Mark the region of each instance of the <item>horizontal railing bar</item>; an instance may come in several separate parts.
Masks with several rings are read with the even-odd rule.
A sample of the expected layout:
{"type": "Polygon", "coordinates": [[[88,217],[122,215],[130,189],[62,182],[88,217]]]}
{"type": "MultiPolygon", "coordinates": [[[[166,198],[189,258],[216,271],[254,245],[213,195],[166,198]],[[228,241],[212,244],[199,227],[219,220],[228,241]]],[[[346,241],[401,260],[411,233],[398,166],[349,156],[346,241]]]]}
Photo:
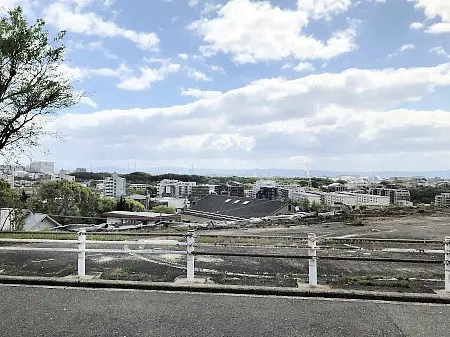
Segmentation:
{"type": "Polygon", "coordinates": [[[444,254],[444,250],[440,249],[424,249],[402,248],[383,248],[379,249],[375,248],[367,248],[353,247],[355,248],[347,247],[333,247],[321,246],[316,248],[323,251],[328,250],[352,251],[357,251],[361,252],[368,251],[373,252],[396,253],[411,253],[434,254],[444,254]]]}
{"type": "MultiPolygon", "coordinates": [[[[163,236],[180,237],[184,237],[187,235],[184,233],[168,233],[164,232],[156,233],[144,232],[146,233],[139,232],[135,232],[125,231],[127,232],[117,231],[91,232],[87,231],[85,234],[88,236],[93,235],[93,236],[98,235],[102,235],[109,236],[107,235],[124,236],[163,236]]],[[[76,231],[44,231],[40,232],[20,231],[0,231],[0,237],[2,234],[15,235],[31,235],[29,236],[36,235],[72,235],[76,236],[78,232],[76,231]]]]}
{"type": "Polygon", "coordinates": [[[309,249],[305,246],[301,246],[283,245],[272,244],[266,245],[246,244],[234,243],[196,243],[195,242],[194,247],[239,247],[246,248],[244,247],[257,248],[282,248],[303,249],[309,249]]]}
{"type": "Polygon", "coordinates": [[[57,243],[70,244],[74,244],[78,243],[78,240],[64,240],[44,239],[16,239],[4,238],[0,238],[0,242],[4,242],[23,243],[57,243]]]}
{"type": "Polygon", "coordinates": [[[129,254],[127,253],[158,254],[178,254],[185,255],[187,251],[181,250],[170,251],[162,250],[137,250],[103,249],[86,249],[82,250],[74,248],[60,248],[56,247],[52,248],[28,247],[0,247],[0,251],[36,251],[49,252],[47,251],[54,252],[70,252],[77,253],[81,252],[92,253],[124,253],[129,254]]]}
{"type": "Polygon", "coordinates": [[[207,234],[203,232],[199,233],[197,231],[197,236],[200,237],[214,237],[235,238],[245,238],[266,239],[279,239],[296,240],[307,241],[306,237],[287,236],[267,235],[257,235],[241,234],[243,235],[235,234],[207,234]]]}
{"type": "Polygon", "coordinates": [[[418,243],[427,244],[443,244],[443,240],[431,240],[426,239],[422,240],[418,239],[399,239],[377,238],[343,238],[329,237],[325,238],[321,237],[323,238],[319,238],[319,241],[334,242],[376,242],[381,243],[379,242],[394,243],[403,243],[420,244],[418,243]]]}
{"type": "MultiPolygon", "coordinates": [[[[165,246],[186,246],[185,242],[174,243],[170,242],[160,242],[126,241],[121,241],[99,240],[91,240],[87,239],[85,244],[101,244],[134,245],[142,245],[165,246]]],[[[80,242],[77,240],[62,240],[40,239],[18,239],[0,238],[0,242],[28,243],[49,243],[62,244],[60,243],[67,244],[76,244],[80,242]]]]}
{"type": "MultiPolygon", "coordinates": [[[[317,259],[324,260],[342,260],[365,261],[391,262],[418,263],[441,264],[444,262],[441,260],[429,260],[409,259],[387,258],[360,257],[339,256],[318,256],[317,259]]],[[[229,252],[199,252],[197,251],[192,254],[202,256],[200,255],[211,256],[235,256],[258,257],[263,257],[297,259],[309,259],[312,258],[308,255],[301,255],[281,254],[259,253],[251,253],[229,252]]]]}
{"type": "MultiPolygon", "coordinates": [[[[336,242],[379,242],[406,243],[439,244],[443,244],[444,240],[412,239],[398,239],[376,238],[349,238],[329,237],[325,238],[323,237],[318,239],[319,241],[336,242]]],[[[236,234],[209,234],[202,232],[197,232],[197,237],[208,237],[241,238],[270,239],[282,239],[307,241],[307,237],[283,236],[252,235],[244,234],[240,235],[236,234]]],[[[142,233],[138,232],[107,231],[103,232],[86,232],[86,235],[107,235],[134,236],[161,236],[186,237],[186,233],[168,233],[162,232],[158,233],[150,232],[142,233]]],[[[24,235],[22,234],[31,235],[77,235],[77,232],[73,231],[48,231],[40,232],[18,231],[0,231],[0,237],[2,233],[10,235],[24,235]]]]}

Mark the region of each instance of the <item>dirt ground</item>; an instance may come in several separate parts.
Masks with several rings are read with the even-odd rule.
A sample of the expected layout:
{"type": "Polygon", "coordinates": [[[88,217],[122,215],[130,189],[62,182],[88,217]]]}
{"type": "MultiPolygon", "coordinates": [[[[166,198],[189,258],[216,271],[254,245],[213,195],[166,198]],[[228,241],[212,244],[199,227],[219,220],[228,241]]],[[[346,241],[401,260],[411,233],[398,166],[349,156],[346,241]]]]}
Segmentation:
{"type": "MultiPolygon", "coordinates": [[[[404,216],[404,217],[363,218],[363,226],[350,226],[340,222],[328,222],[312,225],[303,225],[290,227],[278,226],[267,228],[258,228],[223,230],[211,230],[199,232],[198,242],[205,242],[195,248],[198,253],[238,252],[267,253],[293,255],[307,255],[304,242],[299,240],[271,239],[256,240],[247,238],[216,239],[206,236],[216,234],[281,236],[306,237],[308,233],[315,233],[319,239],[318,245],[333,249],[319,252],[318,269],[319,284],[326,284],[333,288],[376,290],[408,292],[430,292],[444,288],[444,264],[437,260],[443,260],[443,255],[438,253],[427,254],[423,252],[405,253],[379,252],[372,249],[391,248],[417,248],[425,250],[443,250],[443,244],[358,243],[330,245],[323,239],[330,238],[364,238],[444,240],[445,236],[450,236],[450,216],[404,216]],[[388,257],[436,261],[439,263],[421,263],[325,260],[319,258],[324,255],[363,257],[388,257]]],[[[214,283],[294,287],[299,283],[308,283],[308,260],[296,258],[280,258],[228,256],[204,256],[200,255],[195,257],[196,276],[206,278],[214,283]]],[[[184,255],[168,254],[160,255],[138,254],[87,254],[87,273],[105,279],[115,279],[171,282],[186,275],[186,259],[184,255]]],[[[68,276],[76,273],[76,253],[40,252],[23,251],[13,252],[0,251],[0,273],[5,275],[68,276]]],[[[142,247],[149,248],[143,240],[142,247]]],[[[116,248],[110,245],[106,248],[116,248]]]]}

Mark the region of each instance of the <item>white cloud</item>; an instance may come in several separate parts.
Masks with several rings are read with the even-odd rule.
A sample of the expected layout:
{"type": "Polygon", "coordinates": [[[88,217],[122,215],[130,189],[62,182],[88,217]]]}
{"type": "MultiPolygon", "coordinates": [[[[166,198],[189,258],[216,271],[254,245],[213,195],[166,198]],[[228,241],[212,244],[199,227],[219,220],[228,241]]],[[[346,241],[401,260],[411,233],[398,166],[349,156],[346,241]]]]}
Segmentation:
{"type": "Polygon", "coordinates": [[[314,19],[318,19],[325,18],[330,19],[330,14],[339,14],[347,11],[352,3],[352,0],[298,0],[298,9],[303,10],[309,13],[314,19]]]}
{"type": "Polygon", "coordinates": [[[388,58],[391,58],[400,54],[408,50],[411,50],[415,48],[415,45],[411,44],[404,44],[395,51],[395,52],[388,55],[388,58]]]}
{"type": "Polygon", "coordinates": [[[168,74],[176,72],[181,68],[179,64],[168,63],[163,65],[159,68],[152,68],[145,66],[140,69],[141,73],[140,76],[127,78],[118,84],[117,87],[121,89],[137,91],[146,89],[150,87],[152,83],[164,80],[168,74]]]}
{"type": "Polygon", "coordinates": [[[425,16],[429,19],[440,18],[442,22],[433,24],[427,28],[426,32],[434,34],[445,33],[450,32],[450,1],[446,0],[407,0],[415,3],[415,7],[424,10],[425,16]]]}
{"type": "Polygon", "coordinates": [[[198,4],[198,0],[189,0],[188,2],[188,6],[190,7],[194,7],[198,4]]]}
{"type": "Polygon", "coordinates": [[[98,106],[98,104],[90,98],[84,96],[80,98],[80,103],[83,104],[90,106],[94,108],[97,108],[98,106]]]}
{"type": "Polygon", "coordinates": [[[187,71],[187,76],[198,81],[211,81],[212,79],[205,74],[197,70],[192,68],[188,68],[187,71]]]}
{"type": "Polygon", "coordinates": [[[187,89],[181,88],[181,95],[184,96],[189,96],[197,98],[210,98],[220,96],[222,93],[219,91],[203,91],[199,89],[189,88],[187,89]]]}
{"type": "Polygon", "coordinates": [[[207,15],[211,13],[216,12],[222,8],[223,6],[222,4],[218,3],[219,4],[208,2],[204,2],[203,5],[204,6],[200,13],[203,15],[207,15]]]}
{"type": "Polygon", "coordinates": [[[309,157],[314,161],[330,164],[329,157],[342,158],[342,169],[368,169],[365,163],[368,157],[377,158],[381,161],[401,156],[400,165],[425,165],[424,156],[435,159],[441,154],[439,165],[450,166],[450,156],[442,156],[442,149],[450,149],[450,112],[439,110],[427,111],[398,108],[405,102],[417,101],[437,88],[450,86],[450,62],[434,67],[375,70],[349,69],[342,72],[311,75],[291,80],[276,78],[258,80],[246,86],[222,93],[197,89],[182,89],[180,94],[198,97],[197,101],[188,104],[161,108],[98,111],[90,114],[66,114],[51,126],[71,138],[71,143],[53,145],[52,151],[60,158],[74,161],[82,157],[86,161],[108,159],[118,165],[123,161],[150,158],[149,166],[198,161],[209,167],[223,167],[235,168],[249,165],[267,167],[268,161],[273,166],[284,165],[289,157],[292,165],[304,165],[295,162],[295,158],[309,157]],[[126,148],[128,151],[115,151],[115,147],[126,148]]]}
{"type": "Polygon", "coordinates": [[[180,53],[179,52],[178,57],[184,60],[187,60],[189,57],[189,55],[185,53],[180,53]]]}
{"type": "Polygon", "coordinates": [[[104,47],[103,41],[99,40],[97,41],[93,41],[86,44],[85,44],[80,41],[76,41],[70,40],[66,45],[68,53],[74,50],[77,50],[99,51],[103,54],[103,56],[109,59],[117,60],[119,58],[109,50],[108,49],[104,47]]]}
{"type": "Polygon", "coordinates": [[[293,71],[294,70],[298,72],[309,71],[314,71],[315,69],[314,65],[312,63],[306,62],[299,62],[297,66],[293,67],[293,71]]]}
{"type": "Polygon", "coordinates": [[[431,53],[436,53],[438,55],[448,58],[450,58],[450,54],[448,54],[442,46],[438,46],[440,47],[435,47],[431,49],[430,50],[431,53]]]}
{"type": "MultiPolygon", "coordinates": [[[[252,2],[248,0],[230,0],[218,13],[218,17],[211,19],[204,18],[192,23],[189,28],[201,35],[207,44],[200,47],[200,51],[206,56],[211,56],[220,52],[232,54],[235,63],[253,63],[261,61],[276,60],[291,57],[298,59],[329,59],[356,49],[356,45],[354,41],[356,34],[354,23],[346,30],[334,32],[328,40],[324,42],[316,39],[308,34],[302,34],[302,29],[308,25],[310,13],[304,10],[283,10],[278,7],[273,6],[268,2],[252,2]]],[[[336,11],[331,7],[328,12],[332,13],[336,11]]]]}
{"type": "Polygon", "coordinates": [[[62,64],[58,69],[69,78],[76,80],[82,80],[89,77],[96,76],[113,77],[120,78],[124,78],[131,75],[132,71],[124,64],[121,64],[118,68],[114,69],[110,68],[90,68],[72,67],[66,64],[62,64]]]}
{"type": "Polygon", "coordinates": [[[424,25],[423,23],[419,22],[414,22],[410,24],[410,28],[414,30],[419,30],[423,29],[424,25]]]}
{"type": "Polygon", "coordinates": [[[55,2],[44,9],[43,14],[47,23],[54,25],[59,29],[68,30],[72,32],[105,37],[121,37],[133,42],[141,49],[154,49],[158,46],[159,40],[155,33],[138,32],[120,27],[111,21],[105,21],[96,14],[92,12],[83,13],[74,11],[65,3],[61,2],[55,2]]]}
{"type": "Polygon", "coordinates": [[[450,31],[450,22],[447,22],[443,23],[439,23],[431,25],[426,31],[427,33],[436,34],[445,33],[449,33],[450,31]]]}
{"type": "Polygon", "coordinates": [[[215,65],[211,65],[210,68],[212,71],[219,72],[223,74],[225,74],[225,71],[223,67],[215,65]]]}

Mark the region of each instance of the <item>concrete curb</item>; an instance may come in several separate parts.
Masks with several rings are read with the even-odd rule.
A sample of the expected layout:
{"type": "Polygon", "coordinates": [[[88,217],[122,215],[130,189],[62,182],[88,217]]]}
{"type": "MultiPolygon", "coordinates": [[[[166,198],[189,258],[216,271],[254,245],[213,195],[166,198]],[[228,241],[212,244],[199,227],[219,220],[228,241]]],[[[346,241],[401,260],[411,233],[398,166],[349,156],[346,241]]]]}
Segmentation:
{"type": "Polygon", "coordinates": [[[53,286],[66,287],[105,288],[147,290],[174,291],[183,291],[201,293],[245,294],[250,295],[261,295],[303,297],[374,300],[404,302],[444,304],[450,304],[450,296],[445,295],[389,292],[356,291],[316,288],[312,288],[307,290],[295,288],[284,288],[244,286],[209,284],[182,284],[162,282],[145,282],[114,280],[110,280],[74,278],[39,277],[25,276],[14,276],[0,275],[0,284],[53,286]]]}

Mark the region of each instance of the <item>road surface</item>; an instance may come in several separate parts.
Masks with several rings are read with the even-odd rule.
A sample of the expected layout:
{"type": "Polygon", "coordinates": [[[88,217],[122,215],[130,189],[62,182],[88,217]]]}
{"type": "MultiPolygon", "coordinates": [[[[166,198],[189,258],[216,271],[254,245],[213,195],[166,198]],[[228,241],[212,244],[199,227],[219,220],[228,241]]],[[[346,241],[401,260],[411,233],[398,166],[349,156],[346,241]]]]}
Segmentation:
{"type": "Polygon", "coordinates": [[[0,285],[0,336],[5,337],[50,336],[119,336],[123,337],[140,336],[280,336],[431,336],[447,336],[450,329],[450,305],[434,305],[347,300],[335,300],[276,297],[209,294],[174,292],[64,288],[0,285]]]}

